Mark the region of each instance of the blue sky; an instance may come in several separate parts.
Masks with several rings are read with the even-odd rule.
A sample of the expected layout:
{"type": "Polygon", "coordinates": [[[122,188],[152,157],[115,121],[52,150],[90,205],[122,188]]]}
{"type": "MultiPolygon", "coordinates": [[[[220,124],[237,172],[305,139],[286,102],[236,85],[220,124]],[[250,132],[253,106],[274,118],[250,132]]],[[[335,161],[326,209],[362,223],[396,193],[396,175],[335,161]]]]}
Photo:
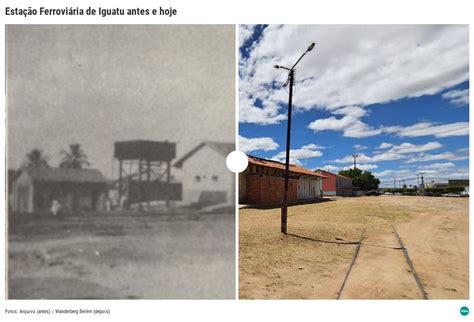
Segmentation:
{"type": "Polygon", "coordinates": [[[444,181],[451,178],[468,178],[469,116],[469,81],[468,26],[425,26],[271,25],[242,25],[239,30],[239,148],[252,155],[283,161],[285,157],[286,132],[287,90],[282,87],[287,75],[284,71],[271,68],[275,64],[291,66],[312,41],[316,42],[316,48],[306,55],[297,67],[292,123],[291,162],[311,169],[322,168],[335,172],[352,165],[352,154],[357,153],[359,167],[371,171],[381,179],[383,185],[393,185],[393,178],[410,180],[406,184],[416,184],[416,172],[424,172],[427,180],[444,181]]]}

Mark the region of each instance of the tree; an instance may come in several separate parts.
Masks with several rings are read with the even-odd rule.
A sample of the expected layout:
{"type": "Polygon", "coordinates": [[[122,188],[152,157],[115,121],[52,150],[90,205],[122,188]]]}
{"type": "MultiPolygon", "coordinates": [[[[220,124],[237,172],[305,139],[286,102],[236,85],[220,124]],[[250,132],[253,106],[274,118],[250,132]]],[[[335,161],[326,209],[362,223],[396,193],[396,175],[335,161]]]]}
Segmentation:
{"type": "Polygon", "coordinates": [[[351,169],[343,170],[339,171],[339,175],[345,176],[350,178],[353,179],[362,175],[362,170],[358,168],[349,168],[351,169]]]}
{"type": "Polygon", "coordinates": [[[38,149],[33,149],[32,151],[26,154],[26,159],[23,164],[23,167],[28,168],[49,168],[49,165],[47,160],[48,158],[44,155],[42,150],[38,149]]]}
{"type": "Polygon", "coordinates": [[[82,149],[80,144],[71,144],[69,147],[69,152],[64,150],[59,154],[63,157],[60,163],[60,168],[82,169],[84,165],[85,166],[89,166],[90,164],[87,159],[89,159],[85,153],[82,149]]]}
{"type": "Polygon", "coordinates": [[[380,180],[373,175],[370,171],[363,171],[357,168],[351,168],[351,169],[339,171],[339,175],[345,176],[351,178],[354,186],[364,191],[373,190],[377,190],[380,183],[380,180]]]}

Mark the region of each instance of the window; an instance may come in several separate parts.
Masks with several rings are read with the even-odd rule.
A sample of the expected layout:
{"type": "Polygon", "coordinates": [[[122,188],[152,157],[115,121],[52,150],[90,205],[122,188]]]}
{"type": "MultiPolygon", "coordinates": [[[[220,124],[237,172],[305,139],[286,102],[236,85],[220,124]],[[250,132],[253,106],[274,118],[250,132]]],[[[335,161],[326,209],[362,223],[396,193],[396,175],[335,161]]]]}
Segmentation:
{"type": "Polygon", "coordinates": [[[195,181],[198,182],[202,181],[201,180],[201,176],[197,175],[195,177],[195,181]]]}
{"type": "Polygon", "coordinates": [[[218,176],[217,175],[213,175],[212,177],[212,181],[217,182],[218,180],[218,176]]]}

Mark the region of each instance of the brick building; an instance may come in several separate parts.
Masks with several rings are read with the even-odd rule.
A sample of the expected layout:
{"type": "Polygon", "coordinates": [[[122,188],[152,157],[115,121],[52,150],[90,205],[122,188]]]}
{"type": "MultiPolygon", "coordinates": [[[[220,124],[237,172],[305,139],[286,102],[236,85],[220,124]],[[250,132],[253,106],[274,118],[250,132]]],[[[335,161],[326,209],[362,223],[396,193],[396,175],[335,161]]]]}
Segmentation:
{"type": "Polygon", "coordinates": [[[11,186],[10,207],[12,211],[32,213],[38,211],[49,211],[54,200],[59,201],[64,209],[69,211],[80,210],[104,210],[108,181],[99,170],[91,169],[44,168],[31,168],[18,170],[12,180],[11,186]]]}
{"type": "Polygon", "coordinates": [[[347,177],[332,173],[324,170],[319,169],[315,172],[327,177],[327,179],[323,180],[322,187],[324,197],[325,196],[355,196],[354,189],[352,183],[352,179],[347,177]]]}
{"type": "MultiPolygon", "coordinates": [[[[284,188],[285,164],[277,161],[263,159],[251,156],[248,156],[249,164],[246,170],[239,175],[239,203],[261,205],[269,205],[282,203],[284,194],[284,188]]],[[[295,165],[290,165],[288,200],[292,202],[310,200],[315,200],[321,198],[322,182],[325,176],[295,165]]]]}

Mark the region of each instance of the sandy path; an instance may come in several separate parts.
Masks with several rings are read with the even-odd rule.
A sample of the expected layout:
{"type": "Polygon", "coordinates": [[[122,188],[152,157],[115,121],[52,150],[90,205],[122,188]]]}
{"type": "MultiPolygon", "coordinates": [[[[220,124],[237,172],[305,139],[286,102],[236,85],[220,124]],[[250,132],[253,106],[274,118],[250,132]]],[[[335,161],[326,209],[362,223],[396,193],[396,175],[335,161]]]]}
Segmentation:
{"type": "Polygon", "coordinates": [[[123,298],[170,299],[183,298],[187,299],[202,298],[208,299],[225,298],[234,298],[235,290],[235,278],[234,217],[223,213],[222,215],[205,215],[194,220],[168,220],[150,217],[83,218],[77,223],[68,226],[67,230],[55,221],[47,223],[54,230],[66,230],[71,237],[56,238],[52,233],[35,235],[33,230],[27,237],[21,235],[12,236],[9,245],[9,298],[88,299],[104,298],[108,299],[123,298]],[[113,221],[116,226],[112,232],[108,220],[113,221]],[[80,223],[91,221],[95,224],[85,226],[80,223]],[[109,229],[107,236],[102,233],[103,228],[109,229]]]}
{"type": "Polygon", "coordinates": [[[345,287],[342,293],[341,299],[422,299],[422,294],[418,288],[401,249],[397,239],[390,227],[387,224],[387,228],[381,233],[374,235],[372,231],[366,232],[368,237],[364,239],[357,259],[352,269],[345,287]]]}
{"type": "Polygon", "coordinates": [[[469,297],[469,253],[468,249],[469,223],[468,209],[461,207],[455,202],[444,197],[444,202],[433,212],[419,214],[412,222],[400,224],[397,229],[409,252],[418,273],[431,299],[464,299],[469,297]]]}
{"type": "Polygon", "coordinates": [[[279,233],[279,209],[240,209],[239,298],[314,299],[335,299],[349,267],[356,246],[327,244],[311,240],[318,239],[330,241],[342,240],[355,241],[363,230],[365,236],[359,255],[346,283],[341,299],[422,299],[423,295],[416,282],[391,226],[392,222],[407,249],[417,273],[430,299],[465,299],[469,297],[469,256],[468,241],[469,211],[468,198],[441,198],[394,196],[344,198],[325,203],[303,205],[290,207],[290,232],[303,238],[288,235],[284,236],[279,233]]]}

